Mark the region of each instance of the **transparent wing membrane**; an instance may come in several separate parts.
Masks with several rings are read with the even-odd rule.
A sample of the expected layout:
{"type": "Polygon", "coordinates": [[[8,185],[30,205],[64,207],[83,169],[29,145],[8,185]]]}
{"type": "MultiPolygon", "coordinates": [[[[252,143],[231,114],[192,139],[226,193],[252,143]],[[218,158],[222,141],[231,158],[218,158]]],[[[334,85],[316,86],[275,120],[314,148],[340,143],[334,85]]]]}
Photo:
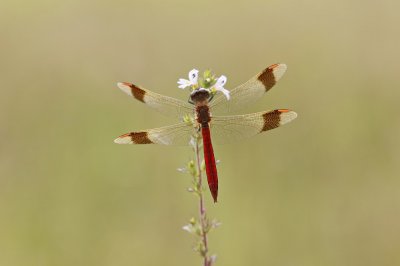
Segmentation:
{"type": "MultiPolygon", "coordinates": [[[[223,144],[242,140],[272,129],[276,128],[289,122],[298,117],[295,112],[285,109],[278,109],[278,110],[241,115],[227,116],[218,116],[212,118],[210,125],[212,143],[217,144],[223,144]]],[[[174,125],[146,130],[127,133],[117,138],[115,142],[119,144],[151,144],[174,145],[189,145],[191,137],[197,129],[193,126],[186,123],[180,123],[174,125]]]]}
{"type": "Polygon", "coordinates": [[[270,90],[283,75],[288,67],[284,64],[274,64],[265,69],[261,72],[243,84],[237,87],[230,91],[230,99],[228,101],[224,95],[220,95],[215,98],[210,104],[211,112],[214,114],[225,114],[237,111],[244,107],[252,104],[264,95],[264,93],[270,90]]]}
{"type": "Polygon", "coordinates": [[[227,116],[221,116],[213,117],[210,125],[212,142],[216,144],[222,144],[229,143],[252,137],[253,136],[266,131],[276,128],[289,122],[296,118],[298,116],[295,112],[284,109],[280,109],[278,110],[241,115],[227,116]]]}
{"type": "Polygon", "coordinates": [[[174,125],[151,129],[127,133],[117,138],[114,142],[120,144],[151,144],[174,145],[178,145],[182,146],[184,145],[188,145],[192,135],[195,133],[195,128],[187,123],[180,123],[174,125]]]}
{"type": "Polygon", "coordinates": [[[190,104],[180,100],[170,97],[159,94],[137,86],[130,83],[125,82],[121,83],[117,83],[119,88],[126,93],[139,101],[144,103],[148,106],[163,114],[179,118],[180,119],[187,114],[193,114],[194,110],[194,106],[190,104]]]}

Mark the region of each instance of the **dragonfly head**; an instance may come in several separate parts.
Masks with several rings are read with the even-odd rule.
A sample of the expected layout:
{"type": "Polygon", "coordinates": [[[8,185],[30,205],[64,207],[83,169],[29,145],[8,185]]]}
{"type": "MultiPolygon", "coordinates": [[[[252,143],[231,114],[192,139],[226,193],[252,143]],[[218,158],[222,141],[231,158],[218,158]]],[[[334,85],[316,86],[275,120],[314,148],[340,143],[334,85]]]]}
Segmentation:
{"type": "Polygon", "coordinates": [[[190,102],[196,104],[204,103],[206,104],[212,99],[212,95],[208,89],[201,88],[193,91],[190,95],[189,103],[190,102]]]}

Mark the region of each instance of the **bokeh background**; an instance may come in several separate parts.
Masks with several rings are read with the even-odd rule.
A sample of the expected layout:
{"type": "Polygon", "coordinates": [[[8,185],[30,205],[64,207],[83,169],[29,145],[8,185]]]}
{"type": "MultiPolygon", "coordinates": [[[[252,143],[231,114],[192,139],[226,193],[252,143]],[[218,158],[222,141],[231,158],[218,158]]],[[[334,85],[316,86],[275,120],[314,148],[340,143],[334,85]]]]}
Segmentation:
{"type": "Polygon", "coordinates": [[[218,255],[217,265],[353,265],[400,265],[400,89],[399,85],[400,35],[399,1],[346,0],[258,1],[46,1],[20,1],[2,0],[0,13],[0,266],[79,265],[201,265],[201,260],[191,249],[196,239],[180,229],[197,211],[197,199],[184,190],[190,185],[190,177],[175,171],[193,156],[190,149],[183,147],[139,146],[115,145],[112,139],[129,131],[166,125],[175,122],[132,100],[116,87],[117,81],[130,81],[160,93],[187,100],[187,92],[178,89],[176,81],[194,67],[203,70],[209,68],[228,77],[227,89],[234,88],[270,64],[283,61],[289,67],[283,79],[259,102],[243,112],[288,108],[298,111],[299,118],[286,126],[239,143],[214,147],[219,160],[220,192],[219,203],[214,205],[208,192],[206,197],[208,212],[224,224],[210,235],[210,251],[218,255]]]}

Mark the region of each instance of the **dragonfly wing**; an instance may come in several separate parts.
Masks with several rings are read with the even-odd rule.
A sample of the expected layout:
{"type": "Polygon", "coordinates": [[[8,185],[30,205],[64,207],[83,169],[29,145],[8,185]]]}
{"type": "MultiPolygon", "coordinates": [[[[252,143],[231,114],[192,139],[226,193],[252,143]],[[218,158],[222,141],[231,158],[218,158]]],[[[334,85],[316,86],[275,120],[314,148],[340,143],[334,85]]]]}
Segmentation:
{"type": "Polygon", "coordinates": [[[191,137],[195,131],[194,127],[186,123],[180,123],[174,125],[151,129],[134,132],[130,132],[122,135],[113,141],[118,144],[151,144],[174,145],[188,145],[190,141],[191,137]]]}
{"type": "Polygon", "coordinates": [[[298,116],[295,112],[285,109],[278,109],[278,110],[241,115],[227,116],[219,116],[213,117],[210,124],[212,141],[216,144],[222,144],[236,141],[251,137],[260,133],[276,128],[289,122],[296,118],[298,116]]]}
{"type": "Polygon", "coordinates": [[[253,103],[264,95],[264,93],[270,90],[283,75],[288,67],[284,64],[275,64],[268,67],[258,74],[243,84],[237,87],[230,91],[230,98],[228,101],[224,95],[220,95],[213,100],[210,104],[211,112],[218,114],[223,114],[233,112],[253,103]]]}
{"type": "Polygon", "coordinates": [[[117,84],[119,88],[126,93],[139,101],[144,103],[154,109],[164,114],[172,116],[181,118],[187,114],[193,114],[194,107],[190,104],[177,99],[159,94],[140,87],[130,83],[122,82],[117,84]]]}

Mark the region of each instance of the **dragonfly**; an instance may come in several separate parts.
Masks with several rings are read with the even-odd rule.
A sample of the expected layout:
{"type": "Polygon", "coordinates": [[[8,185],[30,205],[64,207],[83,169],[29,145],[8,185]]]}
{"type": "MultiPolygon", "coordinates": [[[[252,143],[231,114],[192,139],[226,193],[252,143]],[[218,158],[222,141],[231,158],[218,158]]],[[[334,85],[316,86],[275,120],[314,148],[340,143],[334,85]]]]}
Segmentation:
{"type": "Polygon", "coordinates": [[[231,90],[229,94],[229,99],[223,95],[213,95],[208,89],[197,89],[192,92],[187,102],[159,94],[127,82],[117,83],[120,89],[138,101],[164,114],[179,118],[181,122],[172,125],[144,130],[130,132],[117,137],[114,142],[120,144],[150,144],[173,145],[188,145],[196,132],[202,139],[205,165],[208,184],[213,200],[217,203],[218,191],[218,176],[213,145],[239,141],[278,127],[291,121],[297,117],[296,112],[286,109],[278,109],[247,114],[235,115],[226,115],[254,103],[270,90],[283,75],[288,67],[283,63],[271,65],[244,83],[231,90]],[[193,117],[193,123],[189,123],[182,118],[193,117]]]}

